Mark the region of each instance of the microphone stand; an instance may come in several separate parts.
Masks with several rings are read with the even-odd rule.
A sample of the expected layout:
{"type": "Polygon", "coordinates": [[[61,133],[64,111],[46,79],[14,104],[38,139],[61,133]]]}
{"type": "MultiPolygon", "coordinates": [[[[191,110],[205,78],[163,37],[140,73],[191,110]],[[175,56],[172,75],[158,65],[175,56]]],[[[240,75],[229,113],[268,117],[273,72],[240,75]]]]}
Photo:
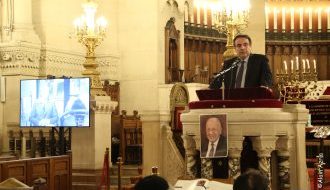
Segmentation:
{"type": "MultiPolygon", "coordinates": [[[[216,78],[222,76],[223,76],[229,71],[233,69],[238,66],[239,61],[238,60],[236,61],[228,68],[218,73],[215,77],[216,78]]],[[[222,88],[221,86],[222,94],[222,100],[226,99],[225,98],[225,90],[224,77],[222,77],[222,88]]]]}
{"type": "Polygon", "coordinates": [[[222,77],[222,88],[221,86],[222,94],[222,100],[225,100],[225,88],[224,77],[222,77]]]}

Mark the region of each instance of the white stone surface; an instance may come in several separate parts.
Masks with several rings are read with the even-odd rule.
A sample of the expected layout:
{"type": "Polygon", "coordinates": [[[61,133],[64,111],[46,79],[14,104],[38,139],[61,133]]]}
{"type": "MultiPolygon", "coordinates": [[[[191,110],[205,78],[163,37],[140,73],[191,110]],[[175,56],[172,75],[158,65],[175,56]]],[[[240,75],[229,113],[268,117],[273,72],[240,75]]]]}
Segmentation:
{"type": "Polygon", "coordinates": [[[181,114],[181,120],[183,124],[183,136],[189,136],[194,135],[193,138],[196,144],[196,149],[200,151],[200,136],[199,115],[204,114],[227,114],[228,132],[228,150],[242,149],[242,145],[241,145],[243,137],[247,136],[254,137],[258,137],[259,144],[254,142],[255,150],[263,154],[268,152],[270,147],[273,151],[274,150],[280,147],[274,147],[277,138],[281,136],[287,136],[290,140],[290,147],[286,147],[290,152],[290,175],[291,185],[290,190],[300,189],[307,190],[309,187],[307,182],[308,180],[306,163],[305,136],[305,127],[308,117],[308,110],[302,105],[287,105],[283,108],[234,108],[212,109],[192,109],[187,113],[181,114]]]}

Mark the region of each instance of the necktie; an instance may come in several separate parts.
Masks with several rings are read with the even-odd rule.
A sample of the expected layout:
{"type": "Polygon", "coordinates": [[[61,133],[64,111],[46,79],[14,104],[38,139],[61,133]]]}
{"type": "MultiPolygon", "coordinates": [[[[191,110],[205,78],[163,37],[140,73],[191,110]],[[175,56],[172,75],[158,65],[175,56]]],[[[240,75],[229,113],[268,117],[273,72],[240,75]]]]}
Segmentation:
{"type": "Polygon", "coordinates": [[[240,67],[236,77],[235,86],[235,88],[241,88],[242,79],[243,75],[244,67],[245,66],[244,61],[241,61],[240,63],[240,67]]]}
{"type": "Polygon", "coordinates": [[[209,157],[213,157],[214,155],[214,143],[211,143],[211,148],[209,153],[209,157]]]}

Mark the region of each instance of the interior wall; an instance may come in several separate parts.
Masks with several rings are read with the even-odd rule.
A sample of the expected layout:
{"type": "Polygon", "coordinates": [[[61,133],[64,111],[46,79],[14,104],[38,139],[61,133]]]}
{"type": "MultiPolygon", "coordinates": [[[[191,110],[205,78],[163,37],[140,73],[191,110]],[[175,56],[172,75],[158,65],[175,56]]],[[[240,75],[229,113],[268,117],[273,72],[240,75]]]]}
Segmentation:
{"type": "MultiPolygon", "coordinates": [[[[76,40],[74,30],[74,20],[84,14],[82,4],[86,1],[76,0],[69,0],[71,1],[61,0],[56,1],[48,0],[37,0],[32,2],[32,15],[36,33],[40,38],[42,45],[48,47],[58,49],[64,51],[78,52],[84,54],[85,54],[85,47],[76,40]]],[[[118,46],[117,23],[118,19],[117,14],[117,0],[99,0],[95,2],[98,4],[96,15],[96,18],[104,16],[108,22],[108,26],[105,39],[96,50],[96,55],[109,54],[118,54],[118,46]]]]}

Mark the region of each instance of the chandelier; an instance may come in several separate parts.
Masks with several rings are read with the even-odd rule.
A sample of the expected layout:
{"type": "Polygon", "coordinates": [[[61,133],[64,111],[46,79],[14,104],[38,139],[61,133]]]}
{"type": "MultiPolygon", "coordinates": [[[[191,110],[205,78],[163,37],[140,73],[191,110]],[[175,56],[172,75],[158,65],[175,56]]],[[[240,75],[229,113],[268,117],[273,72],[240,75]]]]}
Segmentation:
{"type": "Polygon", "coordinates": [[[233,40],[236,35],[243,32],[247,28],[248,24],[249,17],[250,1],[248,0],[219,0],[217,1],[212,1],[210,2],[212,14],[212,18],[214,22],[215,27],[220,33],[224,33],[227,37],[227,42],[226,46],[227,50],[224,53],[224,58],[227,59],[237,56],[233,44],[233,40]]]}
{"type": "Polygon", "coordinates": [[[98,66],[96,62],[95,49],[103,40],[105,38],[107,22],[105,18],[101,17],[95,20],[95,15],[97,8],[97,4],[89,0],[81,6],[84,8],[84,14],[78,18],[74,20],[75,33],[79,43],[83,44],[87,49],[85,57],[85,61],[83,65],[85,69],[82,73],[82,75],[87,76],[91,78],[91,95],[105,95],[105,92],[101,89],[103,89],[100,78],[100,72],[96,70],[98,66]]]}

